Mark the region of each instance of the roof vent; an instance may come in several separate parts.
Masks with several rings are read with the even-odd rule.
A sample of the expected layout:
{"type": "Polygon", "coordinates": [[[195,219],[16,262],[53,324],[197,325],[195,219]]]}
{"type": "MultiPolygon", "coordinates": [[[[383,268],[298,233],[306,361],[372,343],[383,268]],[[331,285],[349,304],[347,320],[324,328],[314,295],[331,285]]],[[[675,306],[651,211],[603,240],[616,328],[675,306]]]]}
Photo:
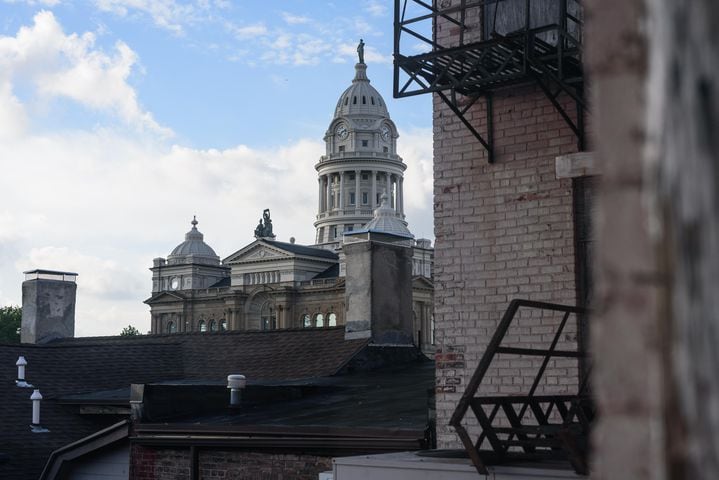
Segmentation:
{"type": "Polygon", "coordinates": [[[231,390],[230,401],[230,407],[239,407],[241,399],[241,390],[245,388],[246,384],[246,377],[243,375],[237,374],[233,374],[227,376],[227,388],[231,390]]]}
{"type": "Polygon", "coordinates": [[[33,386],[25,381],[25,369],[28,364],[24,356],[19,356],[18,361],[17,359],[16,366],[18,367],[18,371],[17,375],[16,384],[18,387],[27,388],[32,388],[33,386]]]}
{"type": "Polygon", "coordinates": [[[32,418],[31,431],[34,433],[45,433],[50,431],[40,426],[40,403],[43,398],[41,394],[39,389],[35,389],[33,393],[30,398],[33,402],[32,409],[32,418]]]}

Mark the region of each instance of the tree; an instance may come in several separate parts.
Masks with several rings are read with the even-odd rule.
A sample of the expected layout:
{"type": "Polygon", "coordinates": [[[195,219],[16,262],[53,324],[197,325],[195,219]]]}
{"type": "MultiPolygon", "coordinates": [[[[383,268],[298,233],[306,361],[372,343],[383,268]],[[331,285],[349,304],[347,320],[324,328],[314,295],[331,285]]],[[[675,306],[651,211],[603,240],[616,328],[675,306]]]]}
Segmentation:
{"type": "Polygon", "coordinates": [[[4,307],[0,307],[0,343],[20,343],[20,337],[19,330],[21,325],[22,309],[17,306],[6,306],[4,307]]]}
{"type": "Polygon", "coordinates": [[[123,328],[123,329],[120,334],[120,336],[135,336],[140,335],[140,333],[138,329],[131,325],[126,326],[128,327],[123,328]]]}

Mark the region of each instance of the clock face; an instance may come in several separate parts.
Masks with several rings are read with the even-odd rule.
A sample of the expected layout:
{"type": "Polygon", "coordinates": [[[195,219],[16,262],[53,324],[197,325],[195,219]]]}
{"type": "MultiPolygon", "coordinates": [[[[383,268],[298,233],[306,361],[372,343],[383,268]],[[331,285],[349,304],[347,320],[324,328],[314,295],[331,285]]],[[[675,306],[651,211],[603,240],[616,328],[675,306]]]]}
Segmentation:
{"type": "Polygon", "coordinates": [[[385,124],[386,125],[382,125],[380,133],[383,140],[388,141],[391,135],[391,131],[389,127],[385,124]]]}
{"type": "Polygon", "coordinates": [[[336,134],[337,134],[339,138],[343,140],[347,138],[349,132],[345,124],[340,124],[336,129],[336,134]]]}
{"type": "Polygon", "coordinates": [[[172,290],[177,290],[180,286],[180,280],[177,278],[173,278],[171,281],[171,285],[170,285],[172,290]]]}

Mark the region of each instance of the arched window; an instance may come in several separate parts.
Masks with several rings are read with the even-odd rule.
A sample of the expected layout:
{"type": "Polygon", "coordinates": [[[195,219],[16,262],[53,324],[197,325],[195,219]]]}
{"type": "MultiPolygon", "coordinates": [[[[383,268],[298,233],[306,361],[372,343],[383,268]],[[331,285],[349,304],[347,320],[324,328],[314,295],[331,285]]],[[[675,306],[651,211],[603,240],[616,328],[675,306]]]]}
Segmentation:
{"type": "Polygon", "coordinates": [[[207,330],[207,326],[205,321],[204,320],[200,320],[198,324],[198,328],[200,332],[206,332],[207,330]]]}
{"type": "Polygon", "coordinates": [[[273,330],[277,328],[276,315],[276,311],[272,302],[269,300],[262,305],[260,313],[260,325],[262,330],[273,330]]]}
{"type": "Polygon", "coordinates": [[[315,315],[315,327],[324,327],[324,318],[323,314],[319,313],[315,315]]]}
{"type": "Polygon", "coordinates": [[[173,321],[169,321],[167,324],[167,333],[176,333],[177,331],[177,326],[175,322],[173,321]]]}
{"type": "Polygon", "coordinates": [[[348,106],[349,98],[349,97],[345,97],[344,102],[345,107],[347,104],[348,106]]]}
{"type": "Polygon", "coordinates": [[[227,331],[228,325],[227,321],[224,317],[221,321],[220,326],[221,331],[227,331]]]}
{"type": "Polygon", "coordinates": [[[303,314],[301,318],[301,324],[303,328],[307,328],[312,327],[312,325],[311,318],[309,314],[303,314]]]}
{"type": "Polygon", "coordinates": [[[328,326],[331,327],[337,326],[337,317],[335,313],[330,313],[328,316],[328,326]]]}
{"type": "Polygon", "coordinates": [[[215,332],[219,331],[218,330],[218,323],[216,320],[212,320],[210,323],[210,331],[215,332]]]}
{"type": "Polygon", "coordinates": [[[353,96],[353,104],[357,104],[357,97],[355,96],[353,96]]]}

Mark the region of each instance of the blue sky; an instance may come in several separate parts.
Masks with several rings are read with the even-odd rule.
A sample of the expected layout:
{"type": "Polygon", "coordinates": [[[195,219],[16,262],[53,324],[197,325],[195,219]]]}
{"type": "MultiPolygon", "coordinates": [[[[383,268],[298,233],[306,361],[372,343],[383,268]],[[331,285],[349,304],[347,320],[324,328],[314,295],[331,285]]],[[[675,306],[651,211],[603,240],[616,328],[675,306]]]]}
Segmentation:
{"type": "Polygon", "coordinates": [[[20,304],[21,271],[37,267],[78,271],[77,335],[115,334],[129,323],[147,331],[150,318],[142,301],[150,295],[150,265],[154,257],[167,255],[182,239],[196,213],[206,240],[224,258],[250,242],[256,221],[263,208],[272,208],[274,225],[281,241],[293,236],[301,243],[312,243],[317,201],[315,163],[324,150],[322,139],[339,96],[352,79],[358,39],[365,39],[369,79],[383,95],[400,133],[398,148],[406,163],[405,202],[410,228],[417,237],[432,237],[431,99],[425,96],[399,100],[391,98],[392,2],[375,0],[331,2],[312,1],[134,0],[0,0],[0,157],[2,201],[0,209],[0,305],[20,304]]]}

